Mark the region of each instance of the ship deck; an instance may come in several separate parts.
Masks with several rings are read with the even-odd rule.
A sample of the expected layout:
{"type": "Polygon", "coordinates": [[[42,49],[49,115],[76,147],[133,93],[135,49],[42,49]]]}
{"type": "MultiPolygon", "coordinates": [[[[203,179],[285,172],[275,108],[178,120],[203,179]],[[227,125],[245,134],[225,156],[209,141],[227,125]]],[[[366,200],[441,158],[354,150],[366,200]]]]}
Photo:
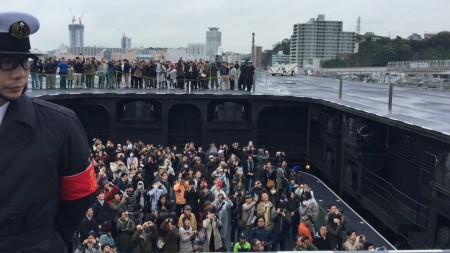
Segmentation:
{"type": "Polygon", "coordinates": [[[58,89],[28,90],[27,94],[33,97],[70,95],[77,95],[128,94],[152,94],[195,95],[200,96],[204,95],[223,96],[274,96],[302,99],[318,102],[328,106],[363,115],[381,122],[392,125],[399,125],[414,130],[426,131],[436,138],[450,142],[450,117],[450,92],[446,92],[441,89],[425,89],[414,87],[406,87],[394,86],[392,110],[388,111],[388,102],[389,86],[385,84],[366,83],[343,80],[342,98],[339,98],[339,80],[299,75],[295,76],[272,76],[264,74],[257,79],[255,92],[214,90],[186,91],[178,89],[139,89],[88,89],[64,90],[58,89]]]}

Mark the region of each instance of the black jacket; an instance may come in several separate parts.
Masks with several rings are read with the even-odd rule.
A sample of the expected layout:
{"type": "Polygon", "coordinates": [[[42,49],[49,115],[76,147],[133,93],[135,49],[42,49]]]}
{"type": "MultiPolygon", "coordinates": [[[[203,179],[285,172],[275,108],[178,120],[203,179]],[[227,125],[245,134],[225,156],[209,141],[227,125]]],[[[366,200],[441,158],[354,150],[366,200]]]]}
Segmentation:
{"type": "Polygon", "coordinates": [[[318,249],[318,250],[322,251],[323,250],[334,250],[331,247],[330,241],[328,235],[325,240],[321,237],[317,237],[317,236],[313,239],[313,243],[318,249]]]}
{"type": "Polygon", "coordinates": [[[199,210],[200,210],[199,207],[200,196],[201,192],[197,191],[192,191],[189,189],[184,192],[184,197],[186,200],[186,204],[191,206],[193,212],[198,214],[199,210]]]}
{"type": "Polygon", "coordinates": [[[46,247],[46,244],[51,244],[53,248],[45,250],[49,252],[61,252],[59,247],[63,242],[59,236],[53,237],[59,232],[63,239],[67,240],[72,236],[93,200],[92,195],[98,189],[94,179],[83,176],[89,171],[89,149],[86,136],[83,128],[73,111],[58,105],[38,99],[29,98],[24,95],[17,100],[10,102],[0,128],[0,158],[0,173],[2,178],[7,179],[3,181],[0,201],[4,204],[0,210],[0,250],[19,251],[32,247],[46,247]],[[87,182],[91,183],[84,191],[67,185],[65,179],[74,178],[69,176],[80,174],[87,182]],[[74,195],[63,195],[63,190],[74,195]]]}
{"type": "Polygon", "coordinates": [[[105,201],[104,201],[102,206],[98,200],[96,200],[92,206],[93,211],[95,220],[100,224],[104,223],[106,221],[112,221],[112,211],[107,202],[105,201]]]}
{"type": "Polygon", "coordinates": [[[80,74],[84,73],[84,64],[81,62],[77,62],[73,65],[74,73],[82,73],[80,74]]]}
{"type": "Polygon", "coordinates": [[[90,218],[92,219],[89,219],[85,216],[81,222],[79,227],[78,230],[80,234],[80,241],[81,243],[86,239],[88,238],[90,232],[95,232],[98,236],[99,228],[98,224],[94,217],[90,218]]]}
{"type": "Polygon", "coordinates": [[[125,73],[130,73],[131,68],[132,68],[130,64],[128,62],[124,64],[123,71],[125,73]]]}
{"type": "Polygon", "coordinates": [[[283,215],[277,213],[272,215],[271,220],[274,224],[273,228],[273,232],[282,235],[288,235],[291,227],[291,218],[286,209],[285,212],[285,216],[281,216],[283,215]]]}

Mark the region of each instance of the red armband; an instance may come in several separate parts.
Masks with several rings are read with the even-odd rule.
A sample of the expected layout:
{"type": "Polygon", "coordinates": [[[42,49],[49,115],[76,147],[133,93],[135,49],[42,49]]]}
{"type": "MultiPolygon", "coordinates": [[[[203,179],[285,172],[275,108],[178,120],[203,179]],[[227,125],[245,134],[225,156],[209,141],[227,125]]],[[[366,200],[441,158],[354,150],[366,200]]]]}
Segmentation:
{"type": "Polygon", "coordinates": [[[60,198],[63,200],[74,200],[82,198],[87,196],[91,194],[96,191],[98,187],[96,179],[96,175],[95,173],[93,164],[91,163],[86,170],[78,174],[69,176],[60,177],[59,182],[60,180],[60,198]]]}

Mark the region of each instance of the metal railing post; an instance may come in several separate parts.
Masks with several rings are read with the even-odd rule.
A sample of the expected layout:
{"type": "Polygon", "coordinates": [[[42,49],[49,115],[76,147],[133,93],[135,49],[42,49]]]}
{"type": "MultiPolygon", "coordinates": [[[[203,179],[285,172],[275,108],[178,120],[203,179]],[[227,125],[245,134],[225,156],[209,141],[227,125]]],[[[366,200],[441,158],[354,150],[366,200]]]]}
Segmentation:
{"type": "Polygon", "coordinates": [[[343,98],[342,97],[342,92],[343,80],[341,75],[339,85],[339,99],[343,98]]]}
{"type": "Polygon", "coordinates": [[[393,91],[393,85],[391,82],[389,85],[389,96],[388,107],[389,113],[392,109],[392,105],[393,91]]]}

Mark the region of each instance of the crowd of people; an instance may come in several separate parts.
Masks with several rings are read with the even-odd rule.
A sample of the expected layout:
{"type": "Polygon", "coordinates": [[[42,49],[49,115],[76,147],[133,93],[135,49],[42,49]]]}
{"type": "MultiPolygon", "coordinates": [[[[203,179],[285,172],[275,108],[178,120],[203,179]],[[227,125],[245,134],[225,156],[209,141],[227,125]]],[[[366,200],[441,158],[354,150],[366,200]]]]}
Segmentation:
{"type": "MultiPolygon", "coordinates": [[[[280,150],[273,155],[263,146],[257,147],[251,142],[241,147],[238,143],[217,145],[213,143],[205,150],[190,143],[181,148],[127,141],[116,145],[110,140],[95,139],[90,149],[82,125],[73,112],[62,107],[39,99],[32,99],[24,95],[30,71],[34,89],[43,87],[39,79],[45,73],[47,88],[55,88],[55,73],[61,76],[60,88],[81,88],[84,79],[87,88],[94,88],[94,76],[101,66],[107,67],[108,76],[99,81],[98,87],[118,85],[118,73],[130,76],[134,88],[144,87],[140,79],[143,70],[138,67],[132,72],[133,65],[117,63],[85,59],[81,56],[72,61],[48,59],[44,63],[40,60],[30,63],[29,59],[38,57],[30,51],[29,35],[39,30],[39,21],[31,15],[18,12],[0,12],[0,119],[2,134],[0,145],[3,149],[1,158],[4,194],[2,199],[0,252],[59,252],[93,253],[192,252],[255,251],[344,249],[349,250],[369,249],[372,245],[354,231],[346,228],[346,218],[336,205],[330,205],[326,220],[318,232],[314,231],[321,211],[312,190],[303,180],[298,166],[288,167],[287,156],[280,150]],[[341,236],[344,230],[347,236],[345,242],[341,236]],[[295,242],[294,248],[288,245],[289,241],[295,242]],[[66,242],[73,234],[72,243],[66,242]]],[[[208,88],[207,67],[215,66],[207,63],[183,62],[181,58],[178,63],[168,67],[175,69],[178,88],[188,85],[195,89],[208,88]]],[[[252,65],[243,63],[240,67],[238,87],[247,84],[248,91],[253,77],[252,65]]],[[[220,68],[223,88],[227,88],[227,79],[234,76],[225,63],[220,68]]],[[[163,88],[164,75],[152,87],[163,88]]],[[[163,67],[164,63],[155,63],[157,74],[163,67]]],[[[219,86],[210,75],[211,88],[219,86]]]]}
{"type": "Polygon", "coordinates": [[[78,89],[85,88],[112,89],[116,88],[151,89],[184,89],[192,91],[209,89],[224,90],[243,90],[251,91],[254,80],[255,68],[250,61],[244,61],[240,63],[212,62],[200,60],[189,61],[181,59],[177,62],[172,62],[160,60],[134,60],[130,61],[126,59],[108,61],[104,59],[98,60],[93,57],[85,57],[81,54],[74,59],[66,59],[62,57],[57,60],[52,57],[45,59],[35,59],[31,64],[30,72],[32,89],[42,89],[45,77],[45,89],[57,89],[56,76],[59,75],[59,89],[78,89]]]}
{"type": "Polygon", "coordinates": [[[282,151],[278,151],[273,155],[263,146],[256,148],[251,141],[242,148],[239,143],[217,145],[213,143],[206,149],[187,142],[181,150],[177,146],[167,147],[128,140],[123,144],[114,144],[110,139],[105,143],[95,138],[91,150],[91,159],[94,164],[99,188],[96,201],[88,210],[74,238],[76,252],[213,252],[223,252],[303,250],[363,250],[374,246],[365,241],[364,236],[357,236],[355,231],[344,228],[347,220],[336,205],[329,205],[324,224],[317,224],[320,208],[308,183],[303,180],[299,166],[289,167],[286,154],[282,151]],[[315,227],[320,227],[319,231],[315,231],[315,227]]]}

